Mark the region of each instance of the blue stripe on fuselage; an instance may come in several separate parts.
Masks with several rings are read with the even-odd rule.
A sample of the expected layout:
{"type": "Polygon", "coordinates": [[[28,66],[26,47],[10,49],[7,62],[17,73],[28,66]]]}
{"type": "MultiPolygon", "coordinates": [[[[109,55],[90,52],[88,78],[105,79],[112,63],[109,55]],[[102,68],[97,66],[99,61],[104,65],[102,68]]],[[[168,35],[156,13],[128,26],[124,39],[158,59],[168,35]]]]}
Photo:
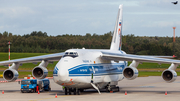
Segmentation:
{"type": "Polygon", "coordinates": [[[53,75],[57,75],[58,74],[58,70],[59,70],[56,65],[53,72],[53,75]]]}
{"type": "Polygon", "coordinates": [[[68,68],[69,74],[69,76],[91,76],[92,72],[94,76],[107,75],[108,75],[122,74],[122,72],[123,70],[127,64],[125,62],[123,63],[117,63],[101,64],[84,64],[73,67],[69,69],[68,68]]]}

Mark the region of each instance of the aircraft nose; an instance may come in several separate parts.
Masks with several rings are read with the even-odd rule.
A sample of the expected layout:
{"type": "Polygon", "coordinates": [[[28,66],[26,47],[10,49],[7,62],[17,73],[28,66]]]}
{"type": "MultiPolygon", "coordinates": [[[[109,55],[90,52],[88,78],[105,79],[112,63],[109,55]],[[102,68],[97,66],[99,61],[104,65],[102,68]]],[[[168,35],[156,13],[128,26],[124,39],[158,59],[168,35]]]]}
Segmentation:
{"type": "Polygon", "coordinates": [[[68,78],[68,70],[62,68],[62,69],[59,70],[58,75],[61,81],[66,81],[68,78]]]}

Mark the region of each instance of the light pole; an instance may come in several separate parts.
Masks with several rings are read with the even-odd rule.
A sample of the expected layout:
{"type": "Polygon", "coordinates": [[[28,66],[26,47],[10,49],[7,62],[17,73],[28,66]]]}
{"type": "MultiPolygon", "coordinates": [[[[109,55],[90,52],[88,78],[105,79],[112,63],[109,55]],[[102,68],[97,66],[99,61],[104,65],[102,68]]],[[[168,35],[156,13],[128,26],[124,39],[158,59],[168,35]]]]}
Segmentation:
{"type": "Polygon", "coordinates": [[[175,55],[175,31],[176,27],[173,27],[173,55],[175,55]]]}
{"type": "Polygon", "coordinates": [[[175,44],[175,31],[176,27],[173,27],[173,41],[175,44]]]}
{"type": "MultiPolygon", "coordinates": [[[[10,60],[10,44],[11,44],[9,40],[8,44],[9,50],[9,62],[10,60]]],[[[10,68],[10,63],[9,66],[10,68]]]]}

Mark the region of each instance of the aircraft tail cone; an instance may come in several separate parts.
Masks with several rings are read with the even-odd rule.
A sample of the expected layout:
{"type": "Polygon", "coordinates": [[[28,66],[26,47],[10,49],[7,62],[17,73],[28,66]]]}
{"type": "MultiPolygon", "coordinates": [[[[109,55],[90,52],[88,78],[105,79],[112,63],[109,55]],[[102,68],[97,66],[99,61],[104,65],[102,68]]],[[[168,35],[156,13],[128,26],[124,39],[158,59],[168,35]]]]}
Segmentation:
{"type": "Polygon", "coordinates": [[[125,91],[125,95],[127,95],[127,91],[125,91]]]}
{"type": "Polygon", "coordinates": [[[39,94],[40,94],[39,90],[38,93],[39,94]]]}
{"type": "Polygon", "coordinates": [[[57,94],[56,93],[55,98],[57,98],[57,94]]]}
{"type": "Polygon", "coordinates": [[[4,94],[4,90],[2,90],[2,94],[4,94]]]}
{"type": "Polygon", "coordinates": [[[167,91],[165,91],[165,95],[167,95],[167,91]]]}

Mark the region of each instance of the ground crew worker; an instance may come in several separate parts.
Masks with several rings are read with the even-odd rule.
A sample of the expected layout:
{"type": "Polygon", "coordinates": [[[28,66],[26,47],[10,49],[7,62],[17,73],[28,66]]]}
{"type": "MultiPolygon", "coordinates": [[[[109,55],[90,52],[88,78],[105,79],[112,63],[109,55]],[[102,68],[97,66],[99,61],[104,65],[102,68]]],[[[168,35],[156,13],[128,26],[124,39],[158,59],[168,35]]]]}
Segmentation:
{"type": "Polygon", "coordinates": [[[36,91],[39,91],[39,86],[37,85],[36,87],[36,91]]]}

